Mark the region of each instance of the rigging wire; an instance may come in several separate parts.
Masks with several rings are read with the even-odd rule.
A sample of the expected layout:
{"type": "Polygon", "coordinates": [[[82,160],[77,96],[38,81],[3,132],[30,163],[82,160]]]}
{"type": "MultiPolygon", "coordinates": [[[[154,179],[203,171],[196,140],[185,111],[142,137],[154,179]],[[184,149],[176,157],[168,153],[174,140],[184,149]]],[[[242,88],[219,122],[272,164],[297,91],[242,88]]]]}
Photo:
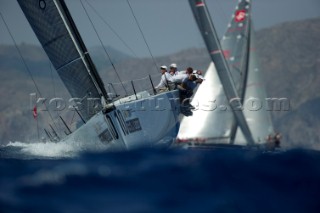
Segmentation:
{"type": "MultiPolygon", "coordinates": [[[[51,62],[50,65],[50,72],[51,80],[53,88],[53,94],[54,98],[58,97],[56,95],[56,89],[54,79],[53,72],[53,68],[52,68],[53,66],[51,62]]],[[[60,130],[59,128],[60,132],[62,128],[61,125],[61,124],[59,121],[58,123],[60,130]]],[[[60,115],[60,114],[57,110],[56,113],[58,118],[60,115]]]]}
{"type": "MultiPolygon", "coordinates": [[[[0,14],[2,21],[3,21],[8,32],[14,44],[16,49],[17,49],[19,55],[26,69],[26,70],[30,77],[36,89],[40,96],[41,98],[42,96],[42,95],[38,86],[36,83],[35,79],[34,79],[30,70],[28,66],[27,65],[26,61],[25,61],[21,52],[14,38],[12,33],[11,33],[10,29],[5,20],[0,10],[0,14]]],[[[55,127],[57,128],[57,126],[45,102],[43,102],[43,104],[48,112],[49,116],[51,119],[55,127]]]]}
{"type": "Polygon", "coordinates": [[[150,55],[151,56],[155,66],[156,70],[157,74],[158,72],[158,67],[156,63],[155,59],[147,42],[143,32],[139,23],[134,13],[133,8],[132,8],[130,3],[129,0],[127,0],[127,3],[135,20],[136,23],[143,38],[144,42],[146,45],[150,55]]]}
{"type": "Polygon", "coordinates": [[[55,85],[53,77],[53,72],[52,65],[50,62],[50,69],[51,73],[50,71],[51,78],[53,89],[53,94],[55,98],[56,96],[55,85]]]}
{"type": "Polygon", "coordinates": [[[76,113],[76,111],[74,111],[74,113],[69,126],[71,127],[73,123],[74,118],[76,113]]]}
{"type": "Polygon", "coordinates": [[[135,57],[138,57],[136,53],[133,50],[121,37],[116,31],[104,18],[92,5],[91,3],[86,0],[85,0],[86,2],[91,8],[97,16],[101,19],[104,24],[108,26],[108,27],[117,37],[131,52],[135,57]]]}
{"type": "Polygon", "coordinates": [[[106,51],[106,47],[104,46],[102,41],[97,31],[97,30],[94,25],[86,9],[83,4],[82,0],[80,0],[80,2],[92,26],[100,42],[102,47],[103,47],[104,51],[106,54],[114,70],[116,75],[124,90],[126,94],[127,97],[128,95],[127,91],[125,87],[121,81],[121,79],[115,67],[107,50],[106,51]]]}

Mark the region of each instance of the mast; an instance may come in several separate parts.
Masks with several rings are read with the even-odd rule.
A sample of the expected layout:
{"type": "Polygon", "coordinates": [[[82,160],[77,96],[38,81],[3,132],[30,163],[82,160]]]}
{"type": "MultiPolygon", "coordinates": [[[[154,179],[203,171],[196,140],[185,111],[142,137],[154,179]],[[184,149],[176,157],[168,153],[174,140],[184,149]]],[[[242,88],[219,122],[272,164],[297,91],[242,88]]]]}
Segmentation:
{"type": "Polygon", "coordinates": [[[66,87],[72,98],[76,98],[78,100],[77,106],[81,109],[77,109],[85,121],[89,120],[92,116],[102,109],[101,97],[108,101],[107,93],[100,77],[90,57],[81,37],[63,0],[52,0],[48,1],[42,0],[17,0],[28,21],[51,62],[55,68],[62,81],[66,87]]]}
{"type": "Polygon", "coordinates": [[[208,10],[205,4],[205,0],[189,0],[189,2],[201,33],[205,42],[211,58],[217,68],[217,72],[224,89],[227,99],[231,102],[230,105],[235,118],[245,137],[248,144],[252,145],[255,143],[242,110],[241,101],[240,103],[241,98],[238,94],[237,88],[236,88],[230,72],[229,67],[227,63],[223,54],[222,49],[219,42],[218,37],[213,24],[208,10]],[[236,103],[232,101],[236,99],[236,103]]]}

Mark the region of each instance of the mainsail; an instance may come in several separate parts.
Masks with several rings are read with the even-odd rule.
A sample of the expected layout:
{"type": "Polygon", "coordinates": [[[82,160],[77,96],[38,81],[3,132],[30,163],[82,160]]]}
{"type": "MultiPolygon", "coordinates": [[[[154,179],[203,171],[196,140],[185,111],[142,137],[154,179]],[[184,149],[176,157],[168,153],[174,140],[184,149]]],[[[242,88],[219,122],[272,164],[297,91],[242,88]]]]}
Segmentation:
{"type": "MultiPolygon", "coordinates": [[[[250,0],[241,0],[237,6],[227,30],[227,31],[222,38],[221,44],[226,59],[229,65],[230,70],[238,92],[242,99],[243,109],[244,114],[253,137],[256,143],[263,143],[268,135],[274,133],[271,117],[266,105],[266,98],[267,98],[263,81],[262,75],[256,55],[255,40],[251,15],[251,4],[250,0]]],[[[235,140],[237,144],[246,144],[245,139],[236,122],[235,122],[231,130],[231,142],[235,140]]]]}
{"type": "Polygon", "coordinates": [[[94,115],[97,111],[101,110],[102,106],[100,100],[102,95],[107,101],[107,93],[95,67],[81,38],[77,30],[69,12],[63,0],[54,0],[50,1],[40,0],[17,0],[20,6],[42,46],[69,92],[73,98],[77,98],[77,102],[81,102],[81,105],[78,105],[80,113],[85,120],[87,120],[94,115]]]}
{"type": "Polygon", "coordinates": [[[221,47],[218,38],[217,34],[214,27],[208,10],[205,4],[205,0],[189,0],[191,7],[199,28],[201,32],[203,37],[212,60],[214,63],[220,80],[223,86],[224,91],[227,98],[230,102],[230,104],[233,110],[232,111],[235,118],[245,137],[248,144],[254,144],[254,140],[252,136],[244,115],[242,111],[241,100],[241,95],[238,94],[239,88],[237,88],[229,68],[227,61],[226,61],[221,47]]]}
{"type": "Polygon", "coordinates": [[[250,41],[250,13],[251,10],[250,5],[250,1],[243,0],[239,2],[229,24],[226,32],[222,38],[221,42],[221,46],[223,50],[224,55],[228,63],[230,71],[238,93],[241,98],[245,97],[244,96],[247,76],[249,55],[250,41]]]}
{"type": "MultiPolygon", "coordinates": [[[[233,15],[229,24],[226,32],[222,38],[221,45],[223,52],[224,56],[228,63],[232,78],[238,93],[241,99],[241,103],[243,106],[244,97],[246,90],[247,72],[248,74],[249,59],[250,37],[251,9],[250,0],[241,0],[238,4],[233,15]]],[[[238,126],[236,121],[233,117],[230,133],[230,142],[233,143],[237,132],[238,126]]]]}

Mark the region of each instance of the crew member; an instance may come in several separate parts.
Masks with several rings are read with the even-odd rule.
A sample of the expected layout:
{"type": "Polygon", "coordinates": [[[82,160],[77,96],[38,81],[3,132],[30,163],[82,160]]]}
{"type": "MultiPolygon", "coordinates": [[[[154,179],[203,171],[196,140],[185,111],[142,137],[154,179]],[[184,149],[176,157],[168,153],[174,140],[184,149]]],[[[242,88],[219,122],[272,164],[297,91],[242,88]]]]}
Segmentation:
{"type": "Polygon", "coordinates": [[[159,84],[154,88],[156,89],[160,92],[169,91],[167,90],[172,90],[174,88],[174,84],[172,78],[172,77],[167,71],[167,66],[164,65],[160,67],[161,75],[162,73],[161,78],[159,84]]]}

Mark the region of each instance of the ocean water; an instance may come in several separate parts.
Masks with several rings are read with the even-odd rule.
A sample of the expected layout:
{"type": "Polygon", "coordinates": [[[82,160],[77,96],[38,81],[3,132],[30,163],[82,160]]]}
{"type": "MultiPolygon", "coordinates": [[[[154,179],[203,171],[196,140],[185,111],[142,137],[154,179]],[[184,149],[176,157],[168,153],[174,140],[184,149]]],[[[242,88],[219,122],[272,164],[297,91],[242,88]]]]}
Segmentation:
{"type": "Polygon", "coordinates": [[[248,150],[223,149],[202,151],[198,150],[168,149],[170,150],[144,149],[118,153],[113,153],[102,151],[87,150],[82,147],[76,147],[71,143],[33,143],[29,144],[14,142],[0,148],[0,212],[198,212],[316,212],[320,212],[320,151],[297,149],[276,152],[268,152],[248,150]]]}

